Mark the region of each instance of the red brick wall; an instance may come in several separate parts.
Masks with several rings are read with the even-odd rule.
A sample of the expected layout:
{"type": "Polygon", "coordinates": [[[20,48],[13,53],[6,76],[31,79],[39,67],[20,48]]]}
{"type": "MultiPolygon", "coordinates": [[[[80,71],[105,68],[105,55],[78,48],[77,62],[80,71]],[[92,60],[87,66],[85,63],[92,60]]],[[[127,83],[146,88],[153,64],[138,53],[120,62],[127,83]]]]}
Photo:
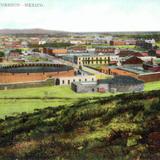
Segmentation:
{"type": "Polygon", "coordinates": [[[138,76],[139,79],[144,81],[147,82],[160,81],[160,73],[156,73],[156,74],[142,75],[138,76]]]}
{"type": "Polygon", "coordinates": [[[43,52],[49,54],[54,54],[52,55],[57,54],[67,54],[67,49],[55,49],[45,48],[44,47],[43,52]]]}
{"type": "Polygon", "coordinates": [[[110,45],[126,45],[126,42],[122,41],[110,41],[110,45]]]}
{"type": "Polygon", "coordinates": [[[56,77],[63,77],[74,76],[74,70],[70,70],[70,71],[57,72],[53,72],[39,73],[29,73],[29,75],[26,74],[28,73],[17,73],[11,74],[13,73],[0,73],[0,83],[11,83],[22,82],[37,81],[46,80],[47,78],[56,77]]]}
{"type": "Polygon", "coordinates": [[[129,76],[137,78],[138,75],[131,72],[126,71],[118,69],[114,68],[116,69],[110,69],[106,67],[102,67],[101,70],[101,72],[108,74],[115,75],[120,75],[129,76]]]}
{"type": "Polygon", "coordinates": [[[142,81],[147,82],[160,81],[160,73],[157,73],[145,75],[139,75],[131,72],[118,69],[110,69],[106,67],[102,67],[101,70],[101,72],[108,74],[115,75],[119,75],[130,76],[136,78],[140,80],[144,80],[142,81]]]}

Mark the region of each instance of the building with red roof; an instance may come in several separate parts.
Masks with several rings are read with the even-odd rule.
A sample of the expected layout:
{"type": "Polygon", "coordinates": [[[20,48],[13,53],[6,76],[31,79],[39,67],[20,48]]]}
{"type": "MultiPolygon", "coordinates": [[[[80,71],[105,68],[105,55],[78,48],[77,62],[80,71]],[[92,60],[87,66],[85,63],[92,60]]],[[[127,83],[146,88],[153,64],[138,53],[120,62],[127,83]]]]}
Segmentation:
{"type": "Polygon", "coordinates": [[[128,59],[123,62],[122,61],[122,65],[133,66],[142,66],[143,64],[143,60],[142,60],[139,58],[135,56],[131,57],[128,58],[128,59]]]}
{"type": "Polygon", "coordinates": [[[160,50],[156,50],[156,57],[160,58],[160,50]]]}

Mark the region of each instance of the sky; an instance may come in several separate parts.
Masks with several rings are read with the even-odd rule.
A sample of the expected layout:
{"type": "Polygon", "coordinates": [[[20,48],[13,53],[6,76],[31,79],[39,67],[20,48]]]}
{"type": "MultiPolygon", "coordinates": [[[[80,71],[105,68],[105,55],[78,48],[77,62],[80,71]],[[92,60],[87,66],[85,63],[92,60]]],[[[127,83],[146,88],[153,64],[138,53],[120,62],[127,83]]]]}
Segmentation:
{"type": "Polygon", "coordinates": [[[20,29],[41,28],[45,29],[66,31],[79,32],[91,32],[117,31],[160,31],[160,0],[0,0],[0,29],[8,28],[9,29],[20,29]],[[25,3],[40,4],[44,6],[38,7],[24,7],[25,3]],[[7,4],[14,3],[18,3],[21,5],[18,7],[7,7],[3,5],[7,3],[7,4]]]}

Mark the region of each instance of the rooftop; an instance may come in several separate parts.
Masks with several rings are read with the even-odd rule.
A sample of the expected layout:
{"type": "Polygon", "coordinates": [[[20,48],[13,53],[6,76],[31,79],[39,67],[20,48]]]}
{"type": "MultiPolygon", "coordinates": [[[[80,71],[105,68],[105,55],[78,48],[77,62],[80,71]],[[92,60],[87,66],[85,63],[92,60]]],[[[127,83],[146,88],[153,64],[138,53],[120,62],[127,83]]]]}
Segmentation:
{"type": "Polygon", "coordinates": [[[148,70],[144,70],[143,67],[131,66],[132,67],[126,66],[128,67],[122,66],[111,66],[108,68],[114,69],[118,69],[128,71],[133,73],[140,74],[152,73],[154,73],[148,70]]]}
{"type": "Polygon", "coordinates": [[[113,53],[106,53],[108,54],[103,53],[99,53],[99,54],[85,55],[78,55],[75,57],[103,57],[114,56],[118,56],[113,53]]]}
{"type": "Polygon", "coordinates": [[[127,85],[140,84],[144,83],[144,82],[135,78],[128,76],[115,76],[114,78],[110,79],[99,80],[98,82],[99,84],[103,83],[114,84],[127,85]]]}
{"type": "Polygon", "coordinates": [[[86,82],[73,82],[74,84],[85,85],[97,85],[97,82],[95,81],[88,81],[86,82]]]}
{"type": "Polygon", "coordinates": [[[1,66],[0,68],[0,72],[11,73],[33,73],[48,72],[66,71],[74,69],[72,67],[60,64],[54,64],[40,63],[42,64],[38,63],[29,63],[27,64],[20,64],[5,66],[1,66]]]}
{"type": "Polygon", "coordinates": [[[116,47],[112,46],[99,46],[95,47],[98,49],[99,48],[106,49],[111,48],[116,49],[116,47]]]}
{"type": "Polygon", "coordinates": [[[118,67],[118,69],[129,71],[133,73],[140,74],[150,73],[152,72],[148,70],[144,70],[143,67],[135,67],[137,66],[133,67],[125,67],[121,66],[123,67],[118,67]]]}

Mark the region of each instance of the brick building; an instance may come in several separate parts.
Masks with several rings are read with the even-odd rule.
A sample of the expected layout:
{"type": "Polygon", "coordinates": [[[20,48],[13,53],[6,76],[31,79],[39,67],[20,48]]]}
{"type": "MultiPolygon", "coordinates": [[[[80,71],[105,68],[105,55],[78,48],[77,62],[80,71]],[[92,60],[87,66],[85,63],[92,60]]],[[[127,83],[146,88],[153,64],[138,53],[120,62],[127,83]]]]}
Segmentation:
{"type": "Polygon", "coordinates": [[[95,52],[98,53],[115,53],[116,48],[112,47],[96,47],[95,52]]]}
{"type": "Polygon", "coordinates": [[[141,66],[142,68],[143,64],[143,60],[140,59],[140,58],[133,56],[134,57],[130,57],[123,62],[122,63],[123,66],[138,66],[136,67],[141,66]]]}
{"type": "Polygon", "coordinates": [[[124,57],[131,56],[142,57],[149,56],[147,52],[138,52],[131,50],[125,49],[121,49],[123,50],[120,50],[119,54],[118,52],[119,57],[124,57]]]}
{"type": "Polygon", "coordinates": [[[67,54],[67,49],[61,48],[43,48],[43,53],[49,54],[52,55],[56,55],[67,54]]]}
{"type": "Polygon", "coordinates": [[[110,45],[115,46],[126,45],[126,42],[124,41],[116,40],[112,40],[111,42],[110,40],[110,45]]]}
{"type": "Polygon", "coordinates": [[[156,50],[156,57],[159,58],[160,58],[160,50],[156,50]]]}
{"type": "Polygon", "coordinates": [[[160,66],[158,65],[157,65],[150,63],[144,63],[143,66],[144,69],[147,70],[155,72],[160,72],[160,66]]]}
{"type": "Polygon", "coordinates": [[[79,53],[83,53],[87,52],[87,47],[85,46],[74,46],[67,49],[71,52],[79,53]]]}

